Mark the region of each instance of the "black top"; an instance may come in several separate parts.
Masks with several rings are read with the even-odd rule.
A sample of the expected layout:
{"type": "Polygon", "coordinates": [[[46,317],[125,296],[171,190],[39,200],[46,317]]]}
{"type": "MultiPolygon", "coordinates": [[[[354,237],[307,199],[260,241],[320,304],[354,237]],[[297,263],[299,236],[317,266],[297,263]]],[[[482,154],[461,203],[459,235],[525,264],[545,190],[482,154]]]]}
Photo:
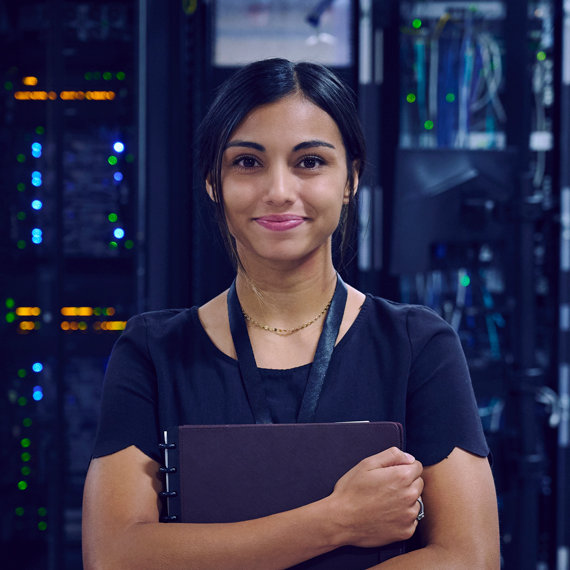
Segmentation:
{"type": "MultiPolygon", "coordinates": [[[[396,421],[404,424],[406,449],[425,465],[435,464],[447,456],[456,446],[484,457],[489,453],[482,429],[466,363],[458,337],[451,327],[433,311],[425,307],[400,304],[368,295],[357,319],[335,348],[315,415],[314,422],[359,421],[396,421]]],[[[100,420],[93,456],[103,456],[133,445],[155,460],[161,462],[158,445],[166,428],[186,424],[246,424],[254,422],[236,361],[220,351],[206,334],[198,318],[198,308],[146,312],[130,319],[125,330],[114,346],[105,377],[100,420]]],[[[261,369],[273,422],[291,423],[295,421],[308,376],[310,364],[286,370],[261,369]]]]}

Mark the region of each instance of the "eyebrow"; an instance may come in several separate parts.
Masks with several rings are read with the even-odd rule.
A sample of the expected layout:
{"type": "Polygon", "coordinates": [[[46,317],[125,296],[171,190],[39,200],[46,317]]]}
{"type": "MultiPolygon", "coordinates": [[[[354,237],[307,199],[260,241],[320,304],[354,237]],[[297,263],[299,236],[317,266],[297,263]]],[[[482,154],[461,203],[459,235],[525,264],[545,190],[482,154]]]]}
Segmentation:
{"type": "MultiPolygon", "coordinates": [[[[335,149],[334,145],[324,141],[318,140],[308,140],[310,141],[305,141],[298,144],[293,147],[294,152],[310,148],[321,147],[325,147],[335,149]]],[[[266,150],[264,146],[258,143],[248,141],[238,140],[234,140],[226,144],[225,148],[238,147],[242,147],[251,148],[263,152],[266,150]]]]}
{"type": "Polygon", "coordinates": [[[236,140],[226,143],[225,149],[232,147],[245,147],[254,149],[263,152],[266,150],[264,146],[254,142],[244,141],[240,140],[236,140]]]}
{"type": "Polygon", "coordinates": [[[293,149],[293,151],[296,151],[310,148],[319,147],[326,147],[330,148],[335,149],[334,145],[324,141],[318,140],[310,140],[297,144],[293,149]]]}

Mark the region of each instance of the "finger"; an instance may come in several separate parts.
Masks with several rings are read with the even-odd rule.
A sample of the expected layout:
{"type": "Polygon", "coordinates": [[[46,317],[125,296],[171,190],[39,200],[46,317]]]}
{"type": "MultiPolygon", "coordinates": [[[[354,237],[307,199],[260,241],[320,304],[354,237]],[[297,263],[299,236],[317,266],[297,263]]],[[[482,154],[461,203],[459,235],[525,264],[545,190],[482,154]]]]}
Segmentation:
{"type": "Polygon", "coordinates": [[[392,466],[401,465],[409,465],[415,463],[415,458],[411,455],[403,451],[396,447],[391,447],[391,448],[366,458],[361,462],[364,467],[368,469],[375,469],[392,466]]]}

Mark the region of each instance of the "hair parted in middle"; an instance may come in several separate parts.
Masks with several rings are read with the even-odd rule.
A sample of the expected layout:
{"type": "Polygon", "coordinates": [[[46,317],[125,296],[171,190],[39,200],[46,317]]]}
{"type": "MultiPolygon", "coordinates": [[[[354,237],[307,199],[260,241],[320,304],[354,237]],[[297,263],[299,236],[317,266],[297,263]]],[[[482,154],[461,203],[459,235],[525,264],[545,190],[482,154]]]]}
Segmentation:
{"type": "Polygon", "coordinates": [[[340,235],[340,254],[343,259],[352,236],[356,212],[354,173],[360,178],[364,168],[366,157],[365,143],[352,90],[326,67],[316,63],[304,62],[294,63],[282,58],[272,58],[251,63],[240,69],[222,84],[198,131],[198,166],[201,180],[210,183],[219,227],[234,266],[241,265],[233,237],[230,233],[225,215],[221,177],[223,153],[232,134],[250,112],[260,106],[276,102],[290,95],[298,93],[330,115],[339,129],[346,152],[348,178],[347,182],[351,191],[348,203],[343,208],[337,231],[340,235]]]}

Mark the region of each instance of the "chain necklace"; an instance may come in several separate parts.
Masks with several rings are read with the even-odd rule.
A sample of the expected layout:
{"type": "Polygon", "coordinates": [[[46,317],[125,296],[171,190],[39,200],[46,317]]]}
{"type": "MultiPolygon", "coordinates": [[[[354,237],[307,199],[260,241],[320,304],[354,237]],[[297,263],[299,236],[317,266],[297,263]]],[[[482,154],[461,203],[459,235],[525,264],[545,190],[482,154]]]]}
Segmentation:
{"type": "Polygon", "coordinates": [[[332,302],[332,298],[324,307],[321,312],[310,320],[303,324],[297,327],[289,329],[284,329],[261,324],[254,319],[245,312],[242,307],[242,312],[245,319],[253,325],[259,328],[276,334],[285,336],[290,335],[303,329],[308,327],[314,323],[322,317],[326,312],[329,308],[332,302]]]}

